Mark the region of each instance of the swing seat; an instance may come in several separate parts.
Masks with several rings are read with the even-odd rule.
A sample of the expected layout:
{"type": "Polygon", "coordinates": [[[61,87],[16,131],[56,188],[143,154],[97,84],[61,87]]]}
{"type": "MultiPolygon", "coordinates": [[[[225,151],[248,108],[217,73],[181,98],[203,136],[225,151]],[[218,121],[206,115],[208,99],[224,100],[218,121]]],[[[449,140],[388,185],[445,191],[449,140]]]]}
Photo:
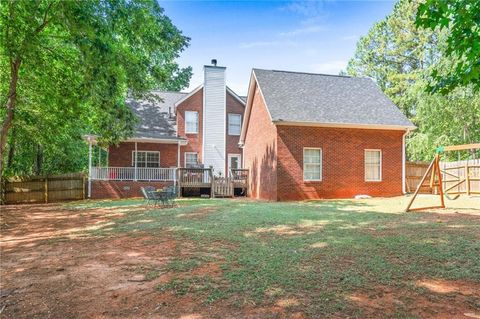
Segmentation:
{"type": "Polygon", "coordinates": [[[454,196],[447,194],[449,193],[444,193],[445,197],[450,200],[455,200],[459,198],[460,196],[460,194],[452,195],[454,196]]]}

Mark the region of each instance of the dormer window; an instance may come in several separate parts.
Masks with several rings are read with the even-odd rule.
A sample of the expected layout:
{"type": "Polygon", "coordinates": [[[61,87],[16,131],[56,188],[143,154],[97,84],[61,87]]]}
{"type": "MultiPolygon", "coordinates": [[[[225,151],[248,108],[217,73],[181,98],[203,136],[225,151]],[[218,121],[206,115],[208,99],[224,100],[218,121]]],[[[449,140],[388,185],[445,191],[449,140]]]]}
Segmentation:
{"type": "Polygon", "coordinates": [[[194,111],[185,111],[185,133],[188,134],[197,134],[198,132],[198,112],[194,111]]]}

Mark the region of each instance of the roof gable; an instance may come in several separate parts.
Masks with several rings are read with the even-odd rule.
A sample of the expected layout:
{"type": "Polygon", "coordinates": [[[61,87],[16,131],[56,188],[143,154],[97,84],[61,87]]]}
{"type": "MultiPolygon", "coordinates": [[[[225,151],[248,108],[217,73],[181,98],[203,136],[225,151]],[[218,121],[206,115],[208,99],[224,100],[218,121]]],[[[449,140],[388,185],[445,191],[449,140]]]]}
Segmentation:
{"type": "Polygon", "coordinates": [[[283,71],[254,69],[253,74],[264,98],[273,122],[314,123],[336,125],[351,125],[414,128],[414,126],[370,78],[363,78],[283,71]]]}

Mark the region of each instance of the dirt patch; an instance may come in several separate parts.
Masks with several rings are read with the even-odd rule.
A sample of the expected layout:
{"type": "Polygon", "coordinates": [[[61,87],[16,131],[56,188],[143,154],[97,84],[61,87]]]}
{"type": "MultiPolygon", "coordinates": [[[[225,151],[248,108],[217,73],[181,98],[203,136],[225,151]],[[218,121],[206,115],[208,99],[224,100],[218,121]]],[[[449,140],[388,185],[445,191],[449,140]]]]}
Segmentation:
{"type": "Polygon", "coordinates": [[[476,295],[480,297],[480,285],[474,286],[472,283],[457,281],[437,280],[433,280],[427,279],[429,280],[420,280],[415,283],[419,287],[425,288],[431,291],[431,292],[443,294],[454,293],[465,295],[476,295]]]}
{"type": "Polygon", "coordinates": [[[207,215],[216,211],[216,209],[212,207],[205,207],[194,211],[194,212],[180,214],[176,215],[178,218],[197,219],[201,219],[206,217],[207,215]]]}
{"type": "MultiPolygon", "coordinates": [[[[70,210],[59,205],[50,204],[0,207],[1,227],[0,239],[1,261],[0,309],[2,318],[156,318],[168,319],[189,318],[309,318],[303,311],[317,301],[309,298],[303,291],[286,291],[279,287],[271,287],[266,293],[266,301],[256,303],[242,295],[225,296],[210,303],[206,302],[207,296],[211,291],[201,290],[197,293],[178,294],[173,290],[159,290],[173,281],[194,278],[223,291],[228,290],[228,282],[223,276],[222,264],[225,260],[213,254],[220,245],[227,247],[230,243],[211,242],[208,246],[180,237],[175,237],[172,231],[164,229],[142,233],[134,231],[126,233],[114,233],[94,236],[90,230],[110,228],[117,218],[130,214],[144,213],[141,207],[119,207],[77,210],[70,210]],[[184,261],[199,256],[202,261],[186,271],[174,271],[167,266],[174,260],[184,261]]],[[[353,307],[363,309],[365,317],[404,317],[408,314],[415,314],[423,318],[475,318],[479,316],[480,295],[480,284],[425,279],[413,283],[414,289],[393,289],[386,287],[374,287],[366,291],[357,291],[346,298],[353,307]]],[[[302,220],[296,224],[275,226],[257,229],[253,236],[271,234],[290,235],[320,232],[326,224],[322,221],[302,220]]],[[[204,207],[180,218],[202,218],[216,209],[204,207]]],[[[453,225],[462,224],[451,216],[431,217],[453,225]]],[[[345,259],[338,262],[338,267],[355,267],[353,260],[345,259]]],[[[318,254],[326,247],[323,242],[313,242],[312,248],[318,249],[318,254]]],[[[153,221],[139,215],[137,223],[148,223],[153,221]]],[[[337,316],[345,318],[345,312],[337,316]]]]}
{"type": "Polygon", "coordinates": [[[480,305],[480,284],[451,281],[426,280],[416,282],[419,287],[427,288],[427,292],[420,292],[412,290],[400,289],[394,289],[387,287],[380,286],[368,291],[362,291],[347,296],[347,301],[362,309],[364,318],[377,318],[379,313],[383,313],[385,317],[399,316],[409,314],[418,316],[421,318],[468,318],[468,315],[480,315],[480,310],[477,305],[480,305]]]}

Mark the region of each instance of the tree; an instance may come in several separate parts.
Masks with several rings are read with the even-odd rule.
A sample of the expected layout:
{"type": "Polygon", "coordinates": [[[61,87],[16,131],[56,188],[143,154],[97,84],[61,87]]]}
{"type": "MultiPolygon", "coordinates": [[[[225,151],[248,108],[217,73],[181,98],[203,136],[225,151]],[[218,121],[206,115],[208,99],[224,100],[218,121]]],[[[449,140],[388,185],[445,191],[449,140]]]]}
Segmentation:
{"type": "Polygon", "coordinates": [[[365,76],[372,77],[382,89],[405,114],[409,117],[413,115],[415,106],[411,96],[407,95],[408,88],[418,80],[422,71],[431,64],[436,54],[437,35],[432,32],[424,30],[418,30],[414,20],[418,6],[418,1],[406,1],[402,0],[395,5],[392,13],[383,20],[377,23],[369,30],[368,34],[358,41],[355,56],[348,62],[347,73],[356,76],[365,76]]]}
{"type": "Polygon", "coordinates": [[[11,141],[9,149],[14,153],[18,146],[29,144],[20,139],[30,136],[34,144],[42,145],[44,151],[52,151],[52,145],[65,150],[71,146],[64,143],[76,141],[77,146],[81,139],[81,134],[87,132],[99,133],[106,143],[114,143],[131,134],[135,123],[135,118],[125,103],[126,95],[141,96],[153,88],[179,90],[187,85],[191,74],[191,68],[180,68],[175,60],[188,44],[188,40],[172,23],[155,0],[81,0],[75,1],[45,0],[29,1],[6,0],[0,2],[0,99],[1,103],[0,154],[0,172],[3,172],[7,141],[11,141]],[[15,135],[10,135],[11,127],[15,127],[15,135]]]}
{"type": "Polygon", "coordinates": [[[438,68],[434,68],[431,73],[431,79],[428,89],[432,92],[438,91],[444,93],[451,92],[454,88],[471,84],[478,90],[480,87],[480,0],[427,0],[420,5],[416,17],[416,24],[429,30],[446,29],[449,31],[445,53],[449,57],[456,61],[455,65],[449,70],[441,70],[438,68]]]}
{"type": "Polygon", "coordinates": [[[434,68],[443,75],[453,68],[459,62],[455,57],[445,54],[451,34],[449,29],[437,29],[433,30],[418,28],[415,23],[420,0],[401,0],[395,6],[391,14],[371,28],[368,34],[359,40],[354,57],[349,61],[347,72],[355,76],[367,76],[373,78],[381,88],[418,128],[407,141],[407,153],[410,159],[419,160],[430,160],[435,148],[440,145],[469,143],[480,140],[480,92],[476,92],[471,84],[457,87],[445,95],[435,92],[431,94],[427,92],[428,83],[426,79],[434,68]]]}

